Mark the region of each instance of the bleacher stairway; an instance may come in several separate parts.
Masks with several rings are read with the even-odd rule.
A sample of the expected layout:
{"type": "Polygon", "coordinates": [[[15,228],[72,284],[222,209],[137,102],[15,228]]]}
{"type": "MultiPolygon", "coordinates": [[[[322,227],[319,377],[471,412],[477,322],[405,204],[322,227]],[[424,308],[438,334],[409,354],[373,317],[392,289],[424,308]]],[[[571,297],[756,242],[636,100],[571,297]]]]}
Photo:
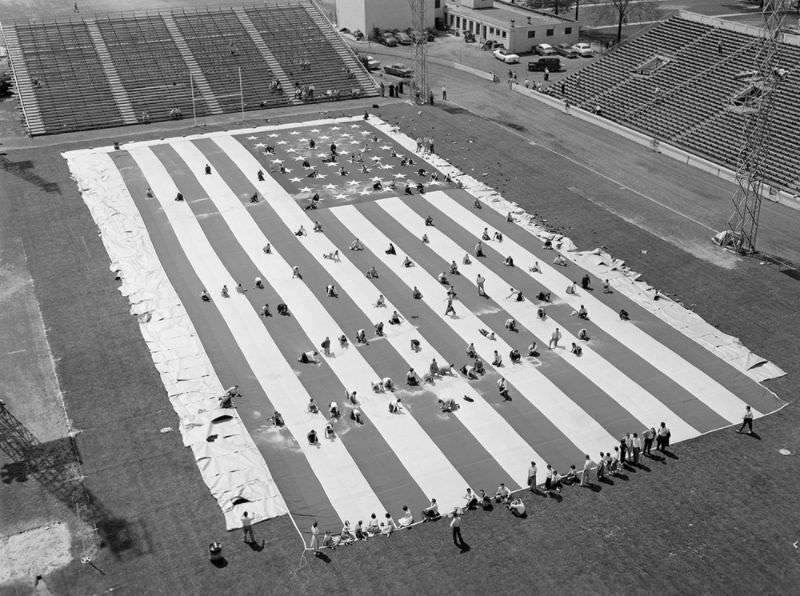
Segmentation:
{"type": "Polygon", "coordinates": [[[137,124],[137,118],[127,92],[122,84],[106,45],[98,27],[95,19],[88,19],[86,22],[89,34],[94,44],[103,69],[111,87],[111,91],[115,101],[119,109],[125,124],[137,124]]]}
{"type": "Polygon", "coordinates": [[[10,61],[14,72],[16,84],[15,91],[22,109],[30,135],[46,134],[45,127],[34,91],[34,87],[25,62],[23,52],[16,30],[12,27],[2,29],[10,61]]]}

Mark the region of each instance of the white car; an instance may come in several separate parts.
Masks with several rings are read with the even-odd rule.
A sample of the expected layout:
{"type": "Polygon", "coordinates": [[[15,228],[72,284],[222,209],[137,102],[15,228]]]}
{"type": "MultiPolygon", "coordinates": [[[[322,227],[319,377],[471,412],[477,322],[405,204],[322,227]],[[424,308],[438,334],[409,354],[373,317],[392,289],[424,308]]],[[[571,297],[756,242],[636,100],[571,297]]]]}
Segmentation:
{"type": "Polygon", "coordinates": [[[550,44],[542,43],[535,46],[535,53],[544,56],[555,55],[556,51],[550,44]]]}
{"type": "Polygon", "coordinates": [[[502,61],[507,64],[512,64],[519,63],[519,57],[517,54],[511,53],[504,49],[500,48],[494,50],[493,54],[495,58],[502,61]]]}
{"type": "Polygon", "coordinates": [[[578,54],[583,57],[591,57],[595,54],[590,44],[582,42],[581,43],[577,43],[572,46],[578,54]]]}

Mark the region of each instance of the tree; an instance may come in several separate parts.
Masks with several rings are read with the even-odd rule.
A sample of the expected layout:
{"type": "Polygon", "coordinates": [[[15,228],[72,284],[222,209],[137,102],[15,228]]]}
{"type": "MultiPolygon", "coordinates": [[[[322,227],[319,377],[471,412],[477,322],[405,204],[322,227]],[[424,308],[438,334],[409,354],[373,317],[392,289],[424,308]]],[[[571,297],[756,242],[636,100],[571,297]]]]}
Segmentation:
{"type": "Polygon", "coordinates": [[[622,36],[622,28],[623,24],[627,19],[632,6],[631,1],[633,0],[607,0],[608,3],[613,9],[617,13],[618,19],[617,35],[616,40],[618,44],[621,40],[622,36]]]}

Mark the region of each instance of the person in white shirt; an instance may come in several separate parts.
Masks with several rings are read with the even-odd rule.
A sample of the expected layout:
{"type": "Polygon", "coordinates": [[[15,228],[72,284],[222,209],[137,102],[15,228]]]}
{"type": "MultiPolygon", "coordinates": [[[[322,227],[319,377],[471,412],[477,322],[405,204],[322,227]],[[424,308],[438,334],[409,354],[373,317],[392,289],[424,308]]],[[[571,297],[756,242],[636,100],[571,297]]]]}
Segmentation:
{"type": "Polygon", "coordinates": [[[383,524],[382,533],[387,536],[391,534],[396,528],[397,530],[397,525],[390,514],[387,512],[385,515],[385,520],[383,524]]]}
{"type": "Polygon", "coordinates": [[[583,472],[580,485],[585,487],[591,485],[590,477],[591,469],[593,463],[589,455],[587,453],[583,467],[583,472]]]}
{"type": "Polygon", "coordinates": [[[367,533],[370,535],[376,535],[380,533],[380,526],[379,522],[375,513],[372,513],[367,527],[367,533]]]}
{"type": "Polygon", "coordinates": [[[414,518],[408,507],[404,505],[402,509],[403,512],[398,520],[398,523],[401,528],[407,528],[414,523],[414,518]]]}
{"type": "Polygon", "coordinates": [[[538,493],[537,484],[537,467],[535,461],[531,461],[530,466],[528,470],[528,477],[527,481],[531,492],[538,493]]]}
{"type": "Polygon", "coordinates": [[[515,517],[522,517],[525,513],[526,508],[524,503],[521,498],[516,498],[507,505],[507,507],[515,517]]]}
{"type": "Polygon", "coordinates": [[[471,488],[467,487],[466,492],[463,498],[465,502],[464,509],[468,510],[472,509],[476,507],[478,503],[478,499],[472,491],[471,488]]]}
{"type": "Polygon", "coordinates": [[[499,502],[508,503],[511,496],[511,492],[505,484],[501,483],[498,488],[495,495],[495,502],[499,502]]]}

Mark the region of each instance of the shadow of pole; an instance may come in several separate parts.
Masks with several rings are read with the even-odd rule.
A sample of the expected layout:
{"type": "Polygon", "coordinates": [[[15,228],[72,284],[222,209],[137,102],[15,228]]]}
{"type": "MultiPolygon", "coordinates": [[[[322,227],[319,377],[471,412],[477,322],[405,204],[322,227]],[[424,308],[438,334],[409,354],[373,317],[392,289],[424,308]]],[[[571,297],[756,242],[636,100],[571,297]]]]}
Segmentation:
{"type": "Polygon", "coordinates": [[[112,516],[84,484],[80,469],[82,462],[74,437],[70,436],[65,442],[61,440],[43,444],[13,414],[0,399],[0,451],[25,466],[28,475],[32,477],[61,502],[74,509],[81,520],[91,526],[101,541],[99,547],[107,546],[115,556],[138,546],[126,520],[112,516]]]}

